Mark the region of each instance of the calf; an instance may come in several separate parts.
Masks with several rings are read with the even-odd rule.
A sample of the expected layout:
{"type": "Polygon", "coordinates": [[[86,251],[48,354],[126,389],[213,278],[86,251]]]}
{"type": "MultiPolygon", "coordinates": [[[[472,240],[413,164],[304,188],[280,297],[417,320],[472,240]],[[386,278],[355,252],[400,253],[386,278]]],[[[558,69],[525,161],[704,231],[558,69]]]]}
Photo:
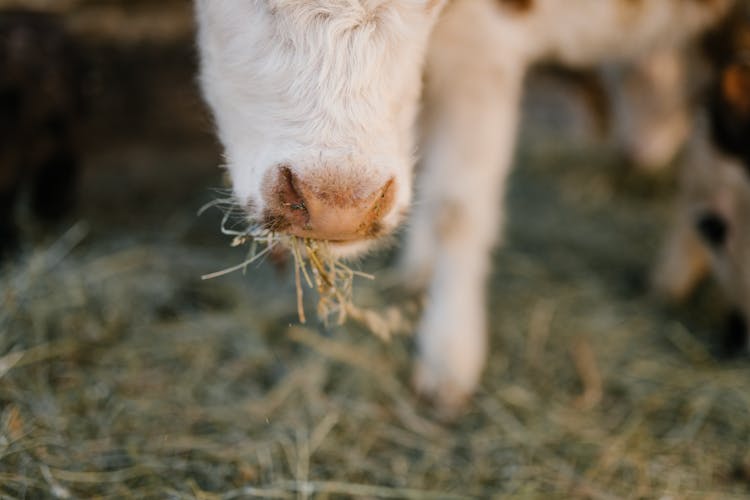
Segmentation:
{"type": "Polygon", "coordinates": [[[709,34],[707,43],[714,76],[708,91],[706,108],[699,118],[682,173],[682,186],[677,221],[667,242],[655,275],[655,284],[658,291],[672,299],[683,299],[708,271],[712,272],[737,311],[732,316],[725,343],[727,354],[734,354],[747,347],[746,317],[750,317],[750,184],[750,6],[740,5],[727,20],[709,34]]]}
{"type": "Polygon", "coordinates": [[[485,281],[502,216],[502,201],[514,147],[524,75],[533,63],[546,59],[576,66],[611,60],[631,60],[654,53],[670,54],[725,14],[732,0],[665,0],[654,2],[623,0],[196,0],[202,88],[214,115],[235,194],[250,220],[302,237],[327,240],[338,255],[355,256],[373,248],[403,220],[411,202],[414,158],[420,157],[422,169],[402,261],[406,283],[425,285],[429,300],[418,330],[419,355],[415,372],[415,386],[448,414],[459,409],[478,384],[486,353],[485,281]],[[422,94],[424,100],[418,148],[415,124],[422,94]]]}

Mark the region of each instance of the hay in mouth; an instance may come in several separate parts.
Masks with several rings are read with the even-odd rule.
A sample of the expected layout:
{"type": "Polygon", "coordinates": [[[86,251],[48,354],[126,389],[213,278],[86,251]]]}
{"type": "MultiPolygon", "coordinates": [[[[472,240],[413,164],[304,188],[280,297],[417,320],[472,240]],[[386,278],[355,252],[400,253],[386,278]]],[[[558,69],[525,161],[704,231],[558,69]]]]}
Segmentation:
{"type": "MultiPolygon", "coordinates": [[[[330,251],[330,242],[299,237],[274,231],[258,223],[252,223],[242,230],[227,227],[232,214],[232,210],[226,210],[221,225],[221,232],[233,238],[231,247],[248,246],[247,258],[241,263],[219,271],[203,275],[202,280],[214,279],[241,270],[244,274],[250,265],[259,262],[277,249],[287,250],[293,258],[297,313],[301,324],[307,322],[304,306],[304,297],[305,287],[317,291],[317,316],[328,326],[333,318],[338,325],[344,324],[348,318],[356,320],[377,336],[385,340],[390,339],[394,333],[407,330],[411,327],[397,308],[390,308],[383,312],[357,307],[353,301],[353,286],[355,276],[374,281],[375,276],[351,268],[346,262],[330,251]]],[[[232,202],[231,198],[215,200],[201,208],[199,215],[210,207],[226,205],[231,206],[232,202]]]]}

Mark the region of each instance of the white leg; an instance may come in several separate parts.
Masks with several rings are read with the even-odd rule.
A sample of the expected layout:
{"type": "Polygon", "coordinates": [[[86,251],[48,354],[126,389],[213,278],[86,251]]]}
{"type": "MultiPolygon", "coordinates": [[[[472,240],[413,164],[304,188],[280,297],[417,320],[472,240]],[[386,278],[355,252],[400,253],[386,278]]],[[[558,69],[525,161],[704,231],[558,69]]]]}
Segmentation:
{"type": "MultiPolygon", "coordinates": [[[[441,412],[448,417],[459,409],[476,388],[485,362],[486,348],[485,280],[490,263],[490,253],[500,229],[505,182],[514,149],[524,65],[519,57],[516,64],[509,64],[510,57],[496,64],[476,53],[467,62],[467,43],[483,41],[476,24],[458,22],[439,27],[428,64],[426,99],[429,115],[424,152],[424,169],[420,181],[413,225],[404,262],[405,270],[421,277],[432,274],[428,289],[428,301],[418,332],[419,357],[415,374],[416,389],[434,400],[441,412]],[[467,35],[466,28],[476,30],[467,35]]],[[[482,51],[493,50],[485,41],[482,51]]]]}

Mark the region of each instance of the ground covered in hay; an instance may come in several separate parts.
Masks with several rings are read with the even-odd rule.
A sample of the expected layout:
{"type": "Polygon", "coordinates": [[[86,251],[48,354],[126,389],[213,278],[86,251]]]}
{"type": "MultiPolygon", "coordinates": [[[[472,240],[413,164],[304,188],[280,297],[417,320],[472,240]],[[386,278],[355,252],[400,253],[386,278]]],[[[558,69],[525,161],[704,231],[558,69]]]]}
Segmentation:
{"type": "MultiPolygon", "coordinates": [[[[750,363],[747,359],[721,360],[715,353],[724,308],[710,284],[686,307],[665,307],[647,295],[647,273],[669,219],[672,187],[627,181],[608,147],[540,139],[562,126],[532,111],[510,189],[506,245],[497,251],[491,285],[492,353],[480,390],[465,416],[453,425],[440,424],[413,395],[408,384],[413,340],[406,334],[386,343],[355,325],[332,328],[298,322],[292,268],[280,271],[267,264],[207,282],[199,276],[239,263],[245,254],[218,233],[219,212],[196,217],[196,209],[216,195],[207,188],[222,184],[206,120],[173,120],[199,110],[194,94],[167,101],[151,85],[134,85],[129,92],[150,103],[152,115],[133,119],[117,141],[97,138],[87,154],[81,205],[74,218],[47,237],[33,236],[21,259],[5,267],[0,275],[0,494],[5,498],[457,498],[744,498],[750,496],[750,363]],[[152,111],[175,101],[180,105],[164,114],[152,111]]],[[[388,254],[361,264],[378,279],[355,283],[357,302],[375,307],[412,302],[399,288],[388,254]]],[[[190,61],[190,52],[167,52],[158,61],[190,61]]],[[[190,82],[190,64],[169,74],[178,82],[190,82]]],[[[117,112],[118,103],[101,97],[104,116],[117,112]]],[[[104,72],[101,77],[126,86],[121,74],[104,72]]],[[[103,135],[108,129],[99,122],[91,128],[103,135]]]]}

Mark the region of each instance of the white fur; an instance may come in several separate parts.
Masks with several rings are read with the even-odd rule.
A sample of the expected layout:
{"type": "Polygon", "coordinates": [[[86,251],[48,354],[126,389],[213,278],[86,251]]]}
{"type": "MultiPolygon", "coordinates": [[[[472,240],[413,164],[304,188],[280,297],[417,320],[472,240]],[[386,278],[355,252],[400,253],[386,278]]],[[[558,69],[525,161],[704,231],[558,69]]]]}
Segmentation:
{"type": "Polygon", "coordinates": [[[527,13],[499,0],[450,0],[196,0],[202,65],[201,79],[206,99],[213,110],[238,199],[262,204],[260,188],[265,173],[283,162],[304,173],[335,164],[343,176],[356,172],[382,183],[394,176],[399,187],[396,207],[385,220],[391,228],[409,202],[415,144],[412,127],[418,105],[424,60],[426,77],[422,176],[403,263],[409,280],[423,280],[429,288],[429,303],[419,330],[420,359],[415,382],[447,411],[458,406],[477,387],[486,352],[485,281],[489,265],[489,254],[501,227],[504,186],[513,152],[523,79],[529,65],[546,58],[576,65],[639,57],[655,50],[672,50],[718,17],[731,1],[703,2],[699,0],[535,0],[527,13]]]}
{"type": "Polygon", "coordinates": [[[265,173],[279,165],[289,165],[299,175],[331,165],[342,174],[372,179],[378,187],[394,177],[398,187],[396,204],[383,222],[393,229],[410,202],[414,151],[413,125],[419,99],[423,61],[429,33],[438,11],[427,1],[339,0],[317,1],[291,0],[196,0],[201,58],[201,81],[205,96],[213,111],[237,198],[243,203],[263,207],[261,188],[265,173]]]}

